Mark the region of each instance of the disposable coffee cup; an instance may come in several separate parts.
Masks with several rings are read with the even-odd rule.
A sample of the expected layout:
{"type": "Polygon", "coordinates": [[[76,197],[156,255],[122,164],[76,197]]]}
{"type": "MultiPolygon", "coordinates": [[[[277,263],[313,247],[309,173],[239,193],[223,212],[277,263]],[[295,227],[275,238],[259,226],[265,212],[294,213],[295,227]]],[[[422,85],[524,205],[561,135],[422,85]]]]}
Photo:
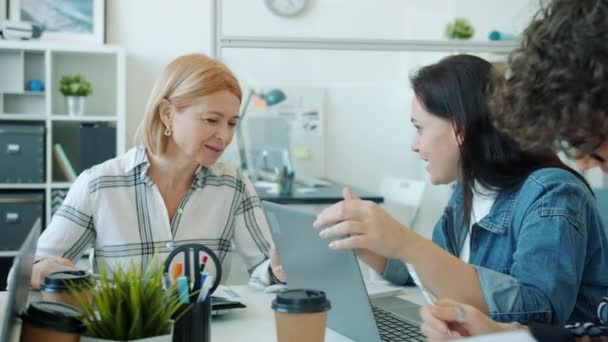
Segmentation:
{"type": "Polygon", "coordinates": [[[54,341],[52,342],[79,342],[81,334],[86,330],[85,326],[79,318],[81,314],[80,310],[75,307],[55,302],[38,301],[30,304],[22,317],[23,322],[20,341],[25,342],[54,341]]]}
{"type": "Polygon", "coordinates": [[[91,276],[88,272],[80,270],[64,270],[53,272],[47,275],[40,287],[42,298],[46,301],[51,301],[71,305],[80,308],[81,306],[76,297],[75,293],[79,293],[80,296],[85,296],[90,304],[92,297],[92,281],[91,276]]]}
{"type": "Polygon", "coordinates": [[[272,308],[275,312],[275,319],[277,336],[278,342],[320,342],[324,341],[327,319],[327,313],[331,306],[329,301],[323,291],[308,289],[292,289],[277,294],[272,303],[272,308]]]}

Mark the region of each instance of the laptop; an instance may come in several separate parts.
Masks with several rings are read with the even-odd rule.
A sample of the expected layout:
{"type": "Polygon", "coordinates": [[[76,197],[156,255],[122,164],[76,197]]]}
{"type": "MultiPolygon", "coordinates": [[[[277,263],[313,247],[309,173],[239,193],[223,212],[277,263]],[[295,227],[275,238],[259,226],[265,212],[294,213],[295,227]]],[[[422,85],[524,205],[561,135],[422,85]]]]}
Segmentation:
{"type": "Polygon", "coordinates": [[[355,253],[351,251],[335,251],[328,247],[330,240],[322,240],[318,235],[319,231],[311,226],[317,217],[316,213],[263,201],[262,204],[268,221],[275,245],[278,250],[283,268],[288,276],[288,288],[308,288],[321,290],[326,293],[332,304],[328,316],[328,327],[354,340],[375,342],[386,341],[422,341],[426,340],[419,330],[421,320],[418,313],[419,305],[394,296],[370,299],[368,295],[355,253]]]}
{"type": "Polygon", "coordinates": [[[31,275],[38,241],[41,231],[41,220],[38,219],[24,241],[19,251],[18,255],[14,258],[12,270],[9,274],[8,284],[7,288],[8,292],[6,296],[2,324],[0,328],[0,342],[6,342],[16,340],[19,338],[12,338],[13,334],[18,334],[17,328],[18,324],[18,319],[25,309],[27,305],[30,288],[31,275]]]}

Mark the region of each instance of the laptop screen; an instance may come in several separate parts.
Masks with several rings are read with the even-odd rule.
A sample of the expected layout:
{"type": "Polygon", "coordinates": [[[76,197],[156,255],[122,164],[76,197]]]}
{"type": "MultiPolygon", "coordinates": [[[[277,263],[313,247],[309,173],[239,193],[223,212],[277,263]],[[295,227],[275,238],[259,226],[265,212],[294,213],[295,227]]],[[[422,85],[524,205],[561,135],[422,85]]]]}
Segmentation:
{"type": "Polygon", "coordinates": [[[13,266],[9,275],[6,300],[2,325],[0,329],[0,342],[8,342],[13,334],[13,330],[17,319],[21,313],[25,310],[27,303],[30,290],[30,286],[31,274],[37,246],[38,241],[41,231],[41,221],[38,219],[20,248],[18,255],[14,259],[13,266]]]}
{"type": "Polygon", "coordinates": [[[353,251],[339,251],[331,250],[327,245],[332,241],[320,239],[318,230],[311,226],[317,217],[315,213],[263,201],[263,205],[275,245],[278,250],[283,268],[287,275],[289,288],[307,288],[325,291],[331,303],[331,308],[328,315],[328,327],[346,336],[358,341],[381,341],[357,259],[353,251]]]}

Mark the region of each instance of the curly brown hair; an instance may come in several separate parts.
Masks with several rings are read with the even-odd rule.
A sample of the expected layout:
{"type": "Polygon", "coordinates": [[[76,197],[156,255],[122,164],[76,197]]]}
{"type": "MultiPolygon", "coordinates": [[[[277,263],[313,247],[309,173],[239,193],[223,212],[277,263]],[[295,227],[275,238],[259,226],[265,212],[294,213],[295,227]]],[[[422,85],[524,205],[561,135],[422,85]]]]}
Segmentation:
{"type": "Polygon", "coordinates": [[[509,58],[507,76],[495,89],[490,105],[495,115],[495,125],[511,136],[527,149],[545,149],[557,143],[559,148],[565,145],[590,151],[608,139],[608,0],[555,0],[548,4],[543,4],[524,33],[521,46],[512,52],[509,58]]]}

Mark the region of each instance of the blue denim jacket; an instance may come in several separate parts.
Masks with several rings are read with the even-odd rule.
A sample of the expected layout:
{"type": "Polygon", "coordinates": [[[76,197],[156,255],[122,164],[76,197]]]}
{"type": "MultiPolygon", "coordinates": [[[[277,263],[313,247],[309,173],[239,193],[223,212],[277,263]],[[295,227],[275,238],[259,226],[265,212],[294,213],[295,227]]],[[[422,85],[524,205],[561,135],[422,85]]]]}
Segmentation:
{"type": "MultiPolygon", "coordinates": [[[[499,193],[488,215],[471,228],[471,250],[469,262],[476,270],[490,315],[495,321],[542,322],[562,325],[571,322],[582,321],[597,322],[596,309],[601,298],[608,295],[608,235],[601,221],[593,195],[580,179],[564,169],[547,168],[533,172],[517,190],[499,193]]],[[[433,242],[457,257],[460,253],[467,231],[462,215],[462,189],[457,187],[444,213],[434,229],[433,242]]],[[[383,276],[396,284],[412,284],[411,280],[404,264],[399,260],[388,260],[383,276]]]]}

